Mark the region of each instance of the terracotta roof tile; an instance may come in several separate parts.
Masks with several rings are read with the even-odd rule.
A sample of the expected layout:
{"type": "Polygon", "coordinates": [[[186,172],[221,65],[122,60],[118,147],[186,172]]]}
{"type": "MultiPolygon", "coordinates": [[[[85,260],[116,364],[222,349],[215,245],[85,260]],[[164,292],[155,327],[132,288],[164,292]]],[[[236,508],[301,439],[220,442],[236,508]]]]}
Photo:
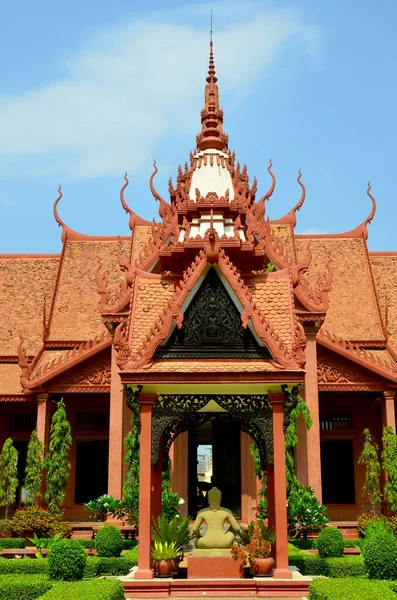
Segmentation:
{"type": "Polygon", "coordinates": [[[169,298],[171,298],[174,292],[174,287],[167,282],[156,279],[142,277],[138,277],[135,286],[134,313],[133,317],[132,338],[132,342],[131,346],[133,354],[139,349],[158,316],[163,310],[169,298]]]}
{"type": "Polygon", "coordinates": [[[291,308],[291,290],[289,276],[282,278],[278,276],[273,278],[271,274],[266,277],[254,278],[250,290],[257,305],[261,313],[268,318],[271,324],[276,330],[285,344],[288,345],[292,344],[293,326],[294,326],[291,308]]]}
{"type": "Polygon", "coordinates": [[[395,352],[397,352],[397,254],[393,255],[370,254],[370,258],[373,270],[375,282],[382,314],[384,318],[384,322],[386,322],[386,302],[387,304],[387,326],[389,343],[395,352]]]}
{"type": "MultiPolygon", "coordinates": [[[[91,339],[104,332],[104,327],[98,307],[98,295],[95,280],[95,274],[98,258],[102,259],[103,263],[102,272],[107,274],[110,292],[114,294],[125,277],[119,268],[117,256],[119,240],[104,241],[100,240],[67,242],[63,261],[50,331],[49,340],[57,341],[86,340],[91,339]]],[[[122,252],[124,257],[128,259],[130,250],[128,242],[124,242],[122,252]]]]}
{"type": "Polygon", "coordinates": [[[317,276],[323,273],[328,262],[331,261],[333,271],[332,288],[329,294],[329,307],[325,321],[326,328],[347,340],[360,341],[384,341],[379,311],[377,306],[365,242],[362,238],[349,238],[337,237],[333,238],[321,237],[311,238],[307,236],[296,238],[297,257],[298,261],[303,260],[307,254],[308,243],[311,242],[312,259],[308,272],[305,276],[315,285],[317,276]]]}
{"type": "Polygon", "coordinates": [[[23,394],[20,381],[20,375],[21,371],[19,365],[16,363],[0,363],[0,395],[16,395],[23,394]]]}
{"type": "MultiPolygon", "coordinates": [[[[230,360],[225,361],[212,359],[208,360],[190,360],[156,360],[151,363],[150,372],[182,372],[186,373],[197,372],[274,372],[280,373],[280,368],[270,361],[250,360],[230,360]]],[[[142,372],[149,372],[148,369],[142,369],[142,372]]],[[[137,372],[141,371],[138,368],[137,372]]]]}
{"type": "Polygon", "coordinates": [[[41,344],[43,332],[43,303],[46,298],[46,311],[48,315],[54,288],[59,257],[0,257],[0,355],[16,355],[20,332],[24,336],[29,354],[36,354],[41,344]]]}

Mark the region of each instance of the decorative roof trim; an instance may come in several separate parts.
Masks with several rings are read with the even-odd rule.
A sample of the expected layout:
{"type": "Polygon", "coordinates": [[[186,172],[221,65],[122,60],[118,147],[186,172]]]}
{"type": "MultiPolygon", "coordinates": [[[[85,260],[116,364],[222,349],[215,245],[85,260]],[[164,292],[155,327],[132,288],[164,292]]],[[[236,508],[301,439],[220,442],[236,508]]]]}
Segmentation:
{"type": "Polygon", "coordinates": [[[111,346],[112,340],[108,332],[104,331],[101,335],[92,340],[86,341],[70,351],[52,360],[41,366],[35,374],[31,376],[33,369],[26,371],[26,364],[24,361],[24,355],[21,342],[17,352],[21,354],[20,366],[22,370],[21,377],[21,383],[24,388],[31,389],[38,387],[56,376],[78,364],[84,360],[111,346]]]}
{"type": "Polygon", "coordinates": [[[360,365],[394,382],[397,382],[397,368],[392,362],[388,362],[381,360],[370,351],[355,345],[334,334],[322,326],[319,330],[316,338],[319,344],[334,351],[360,365]]]}
{"type": "Polygon", "coordinates": [[[150,226],[151,224],[150,222],[145,220],[140,217],[131,209],[127,203],[124,198],[124,192],[129,183],[127,176],[127,171],[125,171],[124,178],[125,182],[120,190],[120,200],[123,208],[128,215],[129,213],[129,220],[128,224],[131,231],[133,232],[136,225],[143,225],[150,226]]]}
{"type": "Polygon", "coordinates": [[[271,221],[271,224],[288,224],[295,228],[297,220],[296,216],[296,212],[300,210],[303,205],[306,195],[306,190],[304,185],[301,181],[302,174],[299,168],[298,174],[297,181],[301,188],[301,195],[300,199],[296,205],[283,217],[277,220],[271,221]]]}
{"type": "Polygon", "coordinates": [[[160,217],[164,220],[170,212],[172,210],[171,205],[166,202],[157,192],[154,187],[153,182],[154,177],[158,171],[155,159],[153,163],[154,170],[150,177],[149,182],[150,189],[153,196],[159,203],[159,213],[160,217]]]}

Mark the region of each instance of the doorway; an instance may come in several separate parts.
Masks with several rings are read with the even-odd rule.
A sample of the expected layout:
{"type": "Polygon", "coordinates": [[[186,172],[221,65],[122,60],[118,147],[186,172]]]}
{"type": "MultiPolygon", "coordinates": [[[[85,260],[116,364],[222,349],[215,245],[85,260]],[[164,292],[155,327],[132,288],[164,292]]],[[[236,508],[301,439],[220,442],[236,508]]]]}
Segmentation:
{"type": "Polygon", "coordinates": [[[355,486],[354,465],[353,442],[352,438],[344,440],[329,440],[321,442],[321,458],[322,486],[323,504],[355,504],[355,486]]]}
{"type": "Polygon", "coordinates": [[[108,440],[91,440],[87,441],[77,440],[76,457],[75,499],[75,504],[83,504],[104,494],[107,493],[108,481],[108,448],[109,444],[108,440]]]}
{"type": "Polygon", "coordinates": [[[208,505],[206,494],[211,487],[216,486],[222,491],[222,506],[231,510],[236,518],[241,518],[241,491],[240,428],[238,423],[226,420],[223,416],[215,415],[203,424],[188,430],[189,447],[188,506],[188,514],[194,519],[198,511],[208,505]]]}

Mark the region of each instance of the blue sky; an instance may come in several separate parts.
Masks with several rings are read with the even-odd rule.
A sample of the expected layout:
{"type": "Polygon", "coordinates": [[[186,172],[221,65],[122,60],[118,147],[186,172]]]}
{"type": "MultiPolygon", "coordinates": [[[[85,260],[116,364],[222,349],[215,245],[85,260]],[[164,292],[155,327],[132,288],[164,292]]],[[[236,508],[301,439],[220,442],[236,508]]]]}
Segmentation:
{"type": "MultiPolygon", "coordinates": [[[[208,56],[210,3],[198,0],[137,2],[132,0],[48,2],[21,2],[0,5],[0,252],[60,252],[60,232],[51,213],[59,182],[64,194],[58,209],[62,219],[73,229],[89,234],[110,235],[128,234],[128,221],[117,199],[126,169],[131,181],[125,197],[134,210],[149,220],[158,213],[147,183],[155,157],[159,168],[156,187],[166,197],[168,176],[176,177],[178,163],[185,163],[194,147],[200,118],[208,56]]],[[[272,156],[278,186],[266,209],[271,218],[281,218],[298,200],[301,192],[295,180],[301,167],[308,197],[298,216],[297,232],[335,233],[352,229],[367,217],[372,206],[365,190],[370,179],[378,210],[368,232],[370,250],[395,250],[395,178],[397,154],[397,41],[395,30],[397,3],[393,0],[368,1],[316,0],[228,2],[212,0],[215,57],[225,129],[238,158],[259,181],[258,194],[270,186],[266,166],[272,156]]]]}

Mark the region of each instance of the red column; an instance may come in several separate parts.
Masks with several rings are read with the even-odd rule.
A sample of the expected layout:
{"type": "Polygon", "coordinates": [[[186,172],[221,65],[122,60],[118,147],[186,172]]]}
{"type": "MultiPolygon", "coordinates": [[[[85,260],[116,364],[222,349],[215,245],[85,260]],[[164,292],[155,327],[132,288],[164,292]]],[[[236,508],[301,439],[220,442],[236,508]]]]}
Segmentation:
{"type": "Polygon", "coordinates": [[[153,571],[151,567],[151,539],[152,497],[152,476],[151,453],[152,431],[152,413],[153,405],[157,398],[156,394],[142,394],[139,396],[140,408],[140,420],[141,424],[140,439],[140,473],[139,496],[139,539],[138,562],[138,568],[135,574],[135,579],[153,579],[153,571]]]}
{"type": "Polygon", "coordinates": [[[108,484],[108,493],[117,499],[122,499],[123,475],[123,470],[124,440],[123,435],[124,431],[123,422],[124,412],[123,408],[124,402],[123,386],[120,379],[118,367],[116,361],[116,352],[112,344],[111,353],[111,380],[110,403],[109,434],[108,484]]]}
{"type": "Polygon", "coordinates": [[[306,368],[304,391],[304,397],[312,418],[313,423],[310,429],[306,431],[305,441],[306,445],[307,465],[307,484],[313,488],[315,495],[320,503],[322,499],[321,461],[320,438],[319,405],[318,389],[317,368],[317,354],[316,335],[319,328],[315,326],[305,327],[305,333],[307,338],[306,353],[306,368]]]}
{"type": "Polygon", "coordinates": [[[274,464],[274,516],[276,540],[275,545],[275,556],[276,566],[273,576],[278,579],[288,579],[292,578],[292,573],[289,569],[288,564],[288,546],[286,492],[285,444],[283,427],[284,421],[284,408],[285,396],[281,393],[268,393],[268,399],[272,407],[273,419],[274,464]]]}
{"type": "Polygon", "coordinates": [[[267,492],[268,514],[268,528],[271,529],[275,527],[275,508],[274,485],[274,465],[269,463],[267,465],[267,492]]]}
{"type": "Polygon", "coordinates": [[[36,395],[37,401],[37,416],[36,429],[38,437],[43,444],[47,447],[50,428],[50,394],[46,393],[39,393],[36,395]]]}
{"type": "Polygon", "coordinates": [[[161,438],[160,444],[157,464],[152,466],[152,515],[155,520],[160,515],[162,510],[162,477],[163,455],[163,442],[161,438]]]}
{"type": "Polygon", "coordinates": [[[171,478],[172,488],[184,501],[180,514],[186,518],[188,515],[188,432],[186,431],[178,435],[178,436],[171,446],[170,454],[171,462],[171,478]]]}
{"type": "Polygon", "coordinates": [[[396,392],[391,390],[387,390],[382,392],[382,431],[387,426],[392,426],[394,433],[396,433],[395,403],[396,392]]]}

